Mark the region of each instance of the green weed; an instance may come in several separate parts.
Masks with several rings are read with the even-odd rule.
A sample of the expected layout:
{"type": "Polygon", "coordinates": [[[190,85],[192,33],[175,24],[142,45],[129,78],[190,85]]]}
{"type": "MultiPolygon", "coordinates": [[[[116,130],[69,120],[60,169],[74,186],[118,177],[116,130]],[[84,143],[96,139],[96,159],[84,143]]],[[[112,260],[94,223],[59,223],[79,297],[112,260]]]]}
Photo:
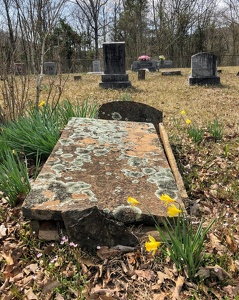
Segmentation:
{"type": "Polygon", "coordinates": [[[215,140],[221,140],[223,137],[223,125],[216,119],[214,119],[212,123],[208,123],[208,131],[213,138],[215,138],[215,140]]]}
{"type": "Polygon", "coordinates": [[[11,206],[15,206],[17,201],[23,200],[30,190],[30,186],[27,169],[26,161],[21,161],[17,153],[13,153],[12,149],[7,150],[2,153],[3,160],[0,164],[0,189],[6,197],[11,206]]]}
{"type": "Polygon", "coordinates": [[[187,129],[188,134],[193,141],[194,143],[198,143],[202,141],[204,137],[204,130],[194,125],[189,125],[189,127],[187,129]]]}

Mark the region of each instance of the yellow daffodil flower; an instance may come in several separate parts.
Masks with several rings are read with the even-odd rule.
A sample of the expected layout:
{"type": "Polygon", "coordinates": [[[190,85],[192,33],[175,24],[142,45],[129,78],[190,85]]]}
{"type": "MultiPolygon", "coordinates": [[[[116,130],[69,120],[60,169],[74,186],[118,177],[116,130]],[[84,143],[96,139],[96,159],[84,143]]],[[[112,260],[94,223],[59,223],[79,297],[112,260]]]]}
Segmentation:
{"type": "Polygon", "coordinates": [[[39,105],[39,107],[41,107],[45,105],[45,101],[41,101],[39,105]]]}
{"type": "Polygon", "coordinates": [[[168,208],[168,215],[169,217],[173,217],[178,216],[179,213],[182,213],[182,210],[178,209],[174,204],[171,204],[168,208]]]}
{"type": "Polygon", "coordinates": [[[140,202],[136,200],[136,199],[132,197],[128,197],[127,202],[132,206],[136,206],[134,205],[140,204],[140,202]]]}
{"type": "Polygon", "coordinates": [[[185,110],[182,110],[181,113],[181,115],[184,115],[186,113],[185,110]]]}
{"type": "Polygon", "coordinates": [[[151,252],[152,250],[152,255],[155,255],[156,251],[160,245],[161,243],[156,241],[151,235],[148,235],[149,241],[146,241],[145,244],[146,251],[151,252]]]}
{"type": "Polygon", "coordinates": [[[187,124],[191,124],[193,122],[189,119],[187,119],[186,122],[187,124]]]}
{"type": "Polygon", "coordinates": [[[170,197],[170,196],[166,194],[162,194],[160,197],[161,202],[162,201],[165,201],[166,204],[173,202],[177,202],[175,200],[170,197]]]}

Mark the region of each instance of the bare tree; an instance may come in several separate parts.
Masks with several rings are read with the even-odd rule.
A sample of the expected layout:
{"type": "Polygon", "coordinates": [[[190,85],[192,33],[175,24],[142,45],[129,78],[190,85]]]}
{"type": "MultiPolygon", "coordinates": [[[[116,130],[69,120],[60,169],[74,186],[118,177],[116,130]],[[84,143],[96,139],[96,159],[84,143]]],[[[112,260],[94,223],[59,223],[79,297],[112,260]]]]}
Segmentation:
{"type": "Polygon", "coordinates": [[[85,17],[90,28],[91,28],[93,32],[93,36],[95,47],[95,58],[98,59],[99,57],[99,38],[102,33],[101,30],[106,27],[105,26],[105,22],[102,22],[102,13],[105,5],[107,4],[108,0],[76,0],[75,4],[76,3],[85,17]]]}
{"type": "Polygon", "coordinates": [[[230,59],[226,62],[232,65],[236,65],[239,63],[239,59],[237,57],[239,54],[239,49],[238,51],[239,43],[239,4],[238,0],[224,0],[224,7],[221,11],[221,17],[223,21],[223,25],[222,32],[224,32],[227,46],[227,54],[229,58],[230,59]]]}
{"type": "Polygon", "coordinates": [[[42,83],[43,77],[43,72],[44,60],[46,53],[50,50],[47,47],[47,40],[60,18],[63,7],[67,0],[54,1],[48,0],[14,0],[18,14],[18,16],[21,27],[23,39],[28,42],[28,47],[30,54],[32,66],[34,72],[37,76],[36,83],[36,91],[35,106],[38,107],[39,103],[42,83]],[[40,61],[38,65],[37,61],[39,56],[40,61]]]}

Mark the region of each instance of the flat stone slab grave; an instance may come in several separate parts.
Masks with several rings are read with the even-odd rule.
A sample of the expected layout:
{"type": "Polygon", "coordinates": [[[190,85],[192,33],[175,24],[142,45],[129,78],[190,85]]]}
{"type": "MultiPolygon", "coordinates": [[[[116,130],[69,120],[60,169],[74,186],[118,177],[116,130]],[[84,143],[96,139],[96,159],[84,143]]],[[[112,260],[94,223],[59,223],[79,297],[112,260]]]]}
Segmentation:
{"type": "Polygon", "coordinates": [[[65,128],[60,138],[34,183],[31,190],[23,204],[23,215],[39,225],[49,220],[55,223],[63,223],[69,239],[83,247],[93,249],[99,245],[114,246],[119,244],[124,245],[136,245],[138,241],[128,228],[130,224],[140,223],[153,224],[152,214],[160,222],[167,214],[167,209],[159,199],[161,195],[166,193],[175,199],[183,206],[175,180],[170,168],[158,135],[153,124],[149,123],[83,118],[72,118],[65,128]],[[127,202],[128,195],[135,198],[141,203],[133,208],[127,202]]]}

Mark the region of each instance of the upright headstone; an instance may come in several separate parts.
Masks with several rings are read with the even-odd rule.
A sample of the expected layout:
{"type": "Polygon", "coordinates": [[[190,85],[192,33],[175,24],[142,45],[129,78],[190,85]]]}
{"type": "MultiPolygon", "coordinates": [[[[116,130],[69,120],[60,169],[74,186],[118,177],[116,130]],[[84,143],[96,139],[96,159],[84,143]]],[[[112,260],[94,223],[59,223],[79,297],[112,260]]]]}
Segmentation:
{"type": "Polygon", "coordinates": [[[173,62],[170,60],[161,60],[160,63],[160,67],[163,68],[172,68],[173,66],[173,62]]]}
{"type": "Polygon", "coordinates": [[[114,89],[121,88],[126,88],[131,86],[131,82],[128,79],[128,74],[126,74],[125,55],[125,43],[123,42],[112,42],[110,43],[104,43],[103,46],[104,71],[104,74],[102,74],[102,82],[99,83],[100,87],[106,88],[106,89],[110,88],[114,89]]]}
{"type": "Polygon", "coordinates": [[[98,60],[94,60],[93,63],[93,72],[101,72],[100,65],[100,61],[98,60]]]}
{"type": "Polygon", "coordinates": [[[131,66],[131,70],[136,72],[141,69],[147,69],[151,72],[156,72],[156,70],[159,70],[159,66],[157,61],[153,60],[136,60],[138,61],[133,61],[132,65],[131,66]]]}
{"type": "Polygon", "coordinates": [[[139,69],[138,72],[138,80],[145,80],[145,76],[146,70],[144,69],[139,69]]]}
{"type": "Polygon", "coordinates": [[[44,62],[43,69],[44,74],[49,75],[56,75],[56,63],[54,62],[44,62]]]}
{"type": "Polygon", "coordinates": [[[17,75],[25,75],[26,73],[26,68],[24,63],[14,63],[14,74],[17,75]]]}
{"type": "Polygon", "coordinates": [[[211,85],[220,84],[220,77],[217,76],[217,59],[216,55],[210,53],[202,52],[204,53],[199,53],[192,56],[191,59],[191,74],[189,77],[189,84],[192,85],[198,84],[199,85],[211,85]]]}

